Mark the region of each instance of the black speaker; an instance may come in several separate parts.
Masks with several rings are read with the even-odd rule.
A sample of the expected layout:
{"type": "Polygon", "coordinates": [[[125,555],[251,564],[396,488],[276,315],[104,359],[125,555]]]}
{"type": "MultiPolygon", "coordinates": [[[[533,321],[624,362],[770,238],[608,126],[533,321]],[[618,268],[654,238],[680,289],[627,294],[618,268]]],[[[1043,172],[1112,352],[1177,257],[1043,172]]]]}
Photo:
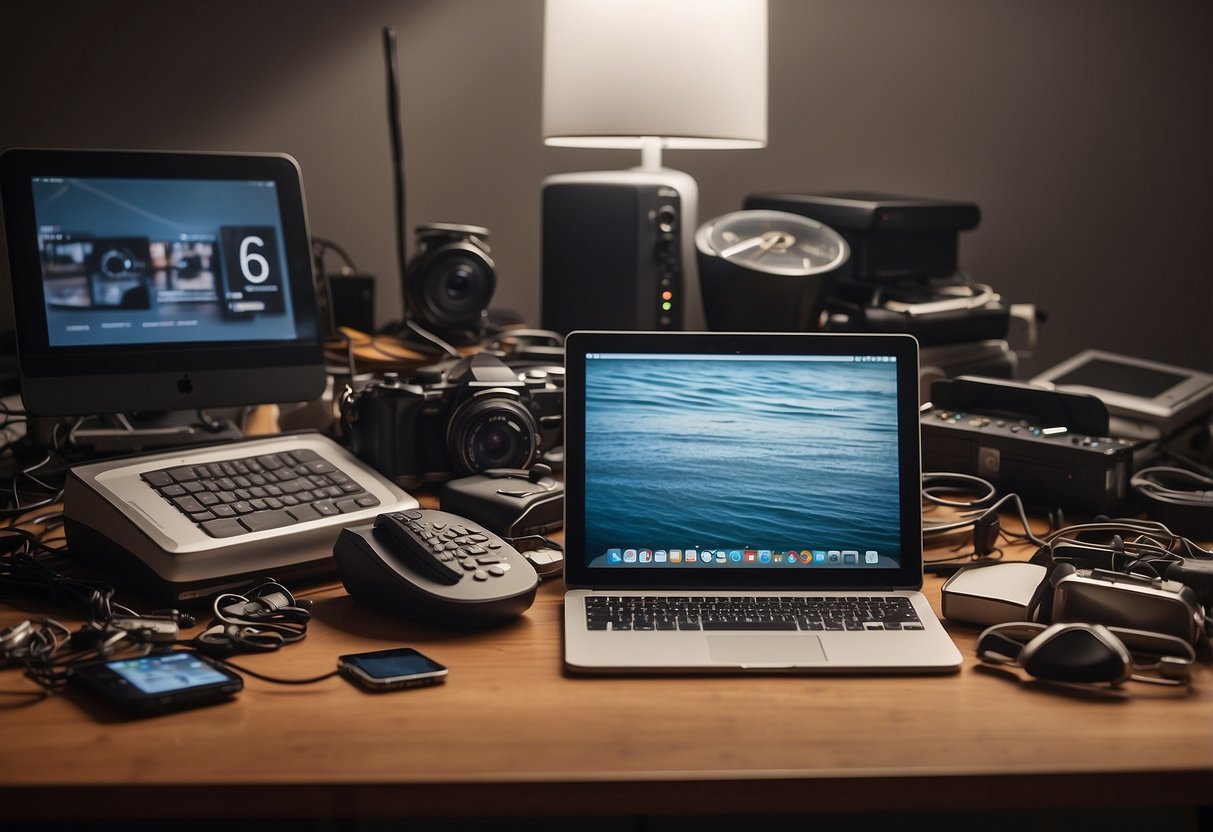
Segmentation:
{"type": "Polygon", "coordinates": [[[693,248],[697,189],[691,176],[675,171],[661,169],[562,174],[546,178],[543,188],[542,327],[564,333],[577,329],[668,330],[703,329],[703,316],[693,248]]]}

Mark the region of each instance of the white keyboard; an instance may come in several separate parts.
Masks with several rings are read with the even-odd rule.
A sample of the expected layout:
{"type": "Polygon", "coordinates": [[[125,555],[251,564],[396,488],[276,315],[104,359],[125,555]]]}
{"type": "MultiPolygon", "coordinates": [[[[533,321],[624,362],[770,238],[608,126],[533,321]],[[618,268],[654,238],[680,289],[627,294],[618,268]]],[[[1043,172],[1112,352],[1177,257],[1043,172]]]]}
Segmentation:
{"type": "Polygon", "coordinates": [[[416,500],[335,442],[315,432],[246,439],[222,445],[149,454],[74,466],[69,471],[63,499],[69,554],[114,572],[120,583],[132,583],[155,598],[180,603],[201,599],[265,576],[281,580],[333,571],[332,548],[342,527],[371,522],[377,514],[418,507],[416,500]]]}

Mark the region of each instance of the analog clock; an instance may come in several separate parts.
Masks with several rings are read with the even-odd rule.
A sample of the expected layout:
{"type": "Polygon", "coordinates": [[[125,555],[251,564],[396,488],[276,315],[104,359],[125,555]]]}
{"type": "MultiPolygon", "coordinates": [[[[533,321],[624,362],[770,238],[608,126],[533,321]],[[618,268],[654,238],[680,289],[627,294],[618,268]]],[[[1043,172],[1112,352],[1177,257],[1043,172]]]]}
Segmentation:
{"type": "Polygon", "coordinates": [[[848,244],[836,231],[814,220],[796,214],[766,210],[744,210],[723,215],[701,225],[695,237],[707,323],[710,329],[726,330],[798,331],[817,328],[817,319],[838,274],[850,258],[848,244]]]}

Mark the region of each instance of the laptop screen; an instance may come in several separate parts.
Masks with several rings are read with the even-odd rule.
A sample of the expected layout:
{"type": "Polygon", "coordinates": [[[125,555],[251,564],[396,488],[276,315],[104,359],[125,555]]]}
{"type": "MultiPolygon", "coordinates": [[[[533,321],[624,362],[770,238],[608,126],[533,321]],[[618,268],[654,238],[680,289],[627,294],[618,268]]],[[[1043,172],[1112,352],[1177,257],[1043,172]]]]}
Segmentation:
{"type": "Polygon", "coordinates": [[[575,561],[598,580],[678,585],[763,586],[916,585],[920,582],[921,540],[918,528],[917,359],[914,340],[901,336],[650,334],[578,333],[570,336],[566,457],[569,504],[566,561],[575,561]]]}

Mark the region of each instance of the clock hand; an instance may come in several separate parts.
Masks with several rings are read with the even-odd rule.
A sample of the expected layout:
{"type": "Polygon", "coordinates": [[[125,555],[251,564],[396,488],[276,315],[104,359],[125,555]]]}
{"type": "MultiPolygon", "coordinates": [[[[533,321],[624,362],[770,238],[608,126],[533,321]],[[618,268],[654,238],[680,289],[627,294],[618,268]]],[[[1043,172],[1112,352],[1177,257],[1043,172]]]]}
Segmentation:
{"type": "Polygon", "coordinates": [[[758,255],[760,257],[772,250],[782,253],[786,251],[795,242],[795,238],[786,232],[780,231],[769,231],[764,236],[764,241],[759,245],[760,251],[758,255]]]}
{"type": "Polygon", "coordinates": [[[720,256],[724,258],[729,258],[765,243],[765,235],[759,235],[734,244],[725,249],[720,252],[720,256]]]}
{"type": "Polygon", "coordinates": [[[794,237],[786,232],[774,230],[770,230],[736,243],[720,252],[720,256],[726,258],[732,257],[745,252],[756,247],[760,249],[760,256],[773,249],[780,252],[784,251],[795,241],[794,237]]]}

